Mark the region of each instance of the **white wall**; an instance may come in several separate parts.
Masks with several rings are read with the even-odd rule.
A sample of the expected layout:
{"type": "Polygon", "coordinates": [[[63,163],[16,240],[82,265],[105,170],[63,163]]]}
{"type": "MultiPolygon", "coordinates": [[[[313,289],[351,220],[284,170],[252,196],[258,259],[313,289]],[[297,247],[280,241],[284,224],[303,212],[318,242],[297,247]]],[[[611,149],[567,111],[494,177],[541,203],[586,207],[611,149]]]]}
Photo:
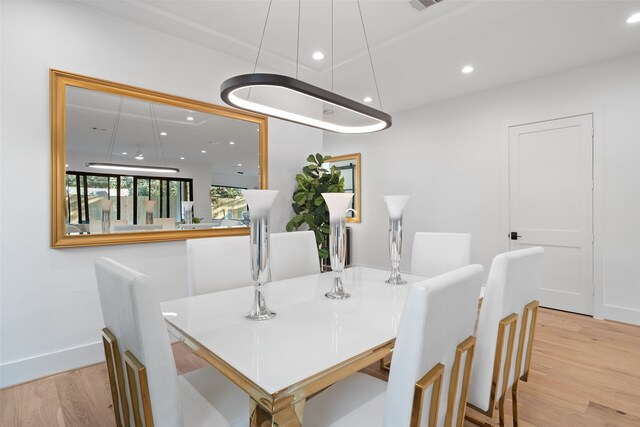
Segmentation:
{"type": "MultiPolygon", "coordinates": [[[[253,65],[188,42],[83,7],[55,2],[3,2],[1,12],[1,113],[0,206],[13,206],[8,210],[3,209],[0,222],[0,387],[101,360],[102,352],[99,337],[102,320],[92,263],[99,256],[111,257],[151,276],[157,284],[161,301],[186,295],[184,242],[178,242],[53,250],[49,246],[49,189],[50,177],[49,68],[55,68],[219,104],[219,85],[228,76],[250,71],[253,65]]],[[[320,131],[270,119],[269,126],[269,187],[282,190],[273,212],[273,230],[284,230],[284,225],[291,215],[290,200],[295,174],[304,164],[308,153],[321,151],[322,137],[320,131]]]]}
{"type": "Polygon", "coordinates": [[[223,173],[219,172],[212,172],[211,177],[211,181],[212,185],[225,186],[236,187],[240,187],[250,189],[255,189],[259,188],[259,178],[255,175],[223,173]]]}
{"type": "Polygon", "coordinates": [[[411,194],[405,215],[404,270],[408,269],[414,231],[455,231],[472,233],[472,261],[488,268],[494,255],[508,248],[506,237],[508,222],[507,199],[507,154],[508,126],[594,112],[595,133],[595,216],[596,316],[640,324],[640,174],[640,55],[634,55],[436,104],[394,115],[394,124],[388,131],[362,136],[325,135],[324,150],[326,154],[362,152],[362,224],[353,224],[353,259],[356,264],[388,266],[387,231],[387,215],[382,196],[388,194],[411,194]]]}

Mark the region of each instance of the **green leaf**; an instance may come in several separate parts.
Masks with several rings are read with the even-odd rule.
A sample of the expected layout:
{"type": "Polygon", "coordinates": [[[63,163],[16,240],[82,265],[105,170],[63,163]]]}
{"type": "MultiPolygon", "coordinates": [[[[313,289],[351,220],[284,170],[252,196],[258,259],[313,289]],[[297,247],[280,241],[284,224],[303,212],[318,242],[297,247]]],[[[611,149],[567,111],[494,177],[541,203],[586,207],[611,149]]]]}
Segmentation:
{"type": "Polygon", "coordinates": [[[329,252],[327,248],[319,248],[318,251],[319,257],[323,259],[327,259],[329,256],[329,252]]]}
{"type": "Polygon", "coordinates": [[[316,163],[316,157],[312,154],[311,154],[306,158],[307,162],[314,163],[316,163]]]}
{"type": "Polygon", "coordinates": [[[321,196],[314,199],[314,201],[315,205],[318,206],[322,205],[324,202],[324,198],[321,196]]]}
{"type": "Polygon", "coordinates": [[[286,225],[286,230],[287,232],[291,232],[294,231],[295,227],[292,222],[294,221],[289,221],[286,225]]]}
{"type": "Polygon", "coordinates": [[[332,156],[324,156],[322,162],[324,163],[330,160],[332,156]]]}
{"type": "Polygon", "coordinates": [[[319,153],[317,153],[316,156],[316,162],[319,166],[320,165],[323,163],[323,156],[319,153]]]}
{"type": "Polygon", "coordinates": [[[294,201],[300,206],[301,205],[303,205],[306,200],[306,194],[304,191],[294,192],[293,197],[294,201]]]}

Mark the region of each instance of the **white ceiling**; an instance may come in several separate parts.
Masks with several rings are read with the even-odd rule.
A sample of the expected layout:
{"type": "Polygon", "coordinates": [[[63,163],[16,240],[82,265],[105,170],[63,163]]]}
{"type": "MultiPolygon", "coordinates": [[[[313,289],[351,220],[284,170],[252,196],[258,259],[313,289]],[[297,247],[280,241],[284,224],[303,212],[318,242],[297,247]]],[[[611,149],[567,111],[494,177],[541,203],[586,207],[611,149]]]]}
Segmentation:
{"type": "MultiPolygon", "coordinates": [[[[640,51],[640,24],[631,25],[624,22],[633,12],[640,12],[640,0],[446,0],[421,12],[414,10],[406,0],[361,0],[361,6],[384,109],[391,113],[482,90],[496,87],[640,51]],[[476,68],[472,74],[464,75],[459,71],[468,63],[476,68]]],[[[255,61],[269,0],[163,1],[116,1],[82,0],[86,5],[249,61],[255,61]]],[[[359,100],[368,95],[374,98],[373,107],[379,107],[356,0],[334,0],[334,90],[341,94],[359,100]]],[[[302,0],[299,57],[301,79],[325,88],[331,89],[331,0],[302,0]],[[325,59],[317,63],[310,57],[315,50],[324,51],[325,59]]],[[[298,1],[273,0],[257,71],[268,69],[287,75],[295,75],[298,1]]]]}
{"type": "Polygon", "coordinates": [[[186,163],[200,163],[209,165],[213,173],[236,174],[241,171],[244,175],[258,176],[259,150],[259,127],[256,123],[179,108],[75,87],[67,89],[66,126],[66,150],[70,152],[91,154],[93,162],[105,162],[151,166],[166,166],[184,168],[186,163]],[[139,149],[144,156],[144,160],[134,159],[139,149]],[[193,117],[192,122],[186,117],[193,117]]]}

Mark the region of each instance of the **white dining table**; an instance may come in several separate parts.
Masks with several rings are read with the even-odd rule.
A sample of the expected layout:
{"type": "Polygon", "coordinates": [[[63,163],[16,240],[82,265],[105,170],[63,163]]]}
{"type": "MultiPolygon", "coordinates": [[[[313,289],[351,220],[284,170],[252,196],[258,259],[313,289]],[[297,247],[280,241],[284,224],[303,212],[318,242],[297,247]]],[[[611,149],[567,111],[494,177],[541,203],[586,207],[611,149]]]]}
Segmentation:
{"type": "Polygon", "coordinates": [[[407,285],[389,285],[385,283],[390,271],[367,267],[353,267],[345,270],[342,277],[345,289],[352,297],[345,300],[330,300],[323,295],[331,289],[334,273],[330,272],[274,282],[265,285],[268,307],[277,314],[274,318],[264,321],[251,321],[244,317],[253,300],[253,287],[245,287],[163,302],[162,307],[169,330],[195,353],[221,372],[249,395],[251,426],[270,425],[302,426],[304,402],[309,396],[391,354],[405,302],[412,284],[428,278],[403,273],[407,285]]]}

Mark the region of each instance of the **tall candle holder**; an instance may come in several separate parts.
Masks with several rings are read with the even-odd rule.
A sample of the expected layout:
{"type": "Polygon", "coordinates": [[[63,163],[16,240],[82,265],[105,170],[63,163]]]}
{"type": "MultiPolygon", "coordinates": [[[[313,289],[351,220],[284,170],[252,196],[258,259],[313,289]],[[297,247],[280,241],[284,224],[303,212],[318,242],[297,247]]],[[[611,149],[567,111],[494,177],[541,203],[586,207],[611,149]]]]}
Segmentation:
{"type": "Polygon", "coordinates": [[[400,268],[400,264],[402,252],[402,219],[403,211],[410,197],[405,195],[399,196],[383,196],[389,212],[389,250],[392,267],[391,275],[385,282],[389,284],[396,285],[406,284],[407,282],[401,278],[400,268]]]}
{"type": "Polygon", "coordinates": [[[192,201],[182,201],[184,225],[185,224],[192,224],[193,222],[193,208],[194,202],[192,201]]]}
{"type": "Polygon", "coordinates": [[[101,222],[101,230],[103,234],[110,233],[111,229],[111,210],[113,202],[112,200],[102,199],[101,202],[102,213],[101,222]]]}
{"type": "Polygon", "coordinates": [[[143,203],[145,211],[145,224],[152,225],[153,223],[155,204],[156,206],[156,201],[154,200],[144,200],[143,203]]]}
{"type": "Polygon", "coordinates": [[[251,310],[245,317],[251,320],[267,320],[277,315],[267,307],[265,296],[263,292],[263,286],[270,280],[270,268],[269,259],[270,255],[269,238],[269,213],[279,192],[276,190],[242,190],[242,193],[247,203],[250,213],[250,219],[249,223],[250,231],[250,248],[252,276],[254,283],[254,300],[251,310]]]}
{"type": "Polygon", "coordinates": [[[331,267],[334,273],[334,277],[331,291],[325,294],[328,299],[348,299],[351,295],[344,291],[342,280],[342,275],[345,263],[347,245],[345,232],[346,224],[346,213],[354,193],[321,193],[329,209],[330,221],[329,248],[329,254],[331,267]]]}

